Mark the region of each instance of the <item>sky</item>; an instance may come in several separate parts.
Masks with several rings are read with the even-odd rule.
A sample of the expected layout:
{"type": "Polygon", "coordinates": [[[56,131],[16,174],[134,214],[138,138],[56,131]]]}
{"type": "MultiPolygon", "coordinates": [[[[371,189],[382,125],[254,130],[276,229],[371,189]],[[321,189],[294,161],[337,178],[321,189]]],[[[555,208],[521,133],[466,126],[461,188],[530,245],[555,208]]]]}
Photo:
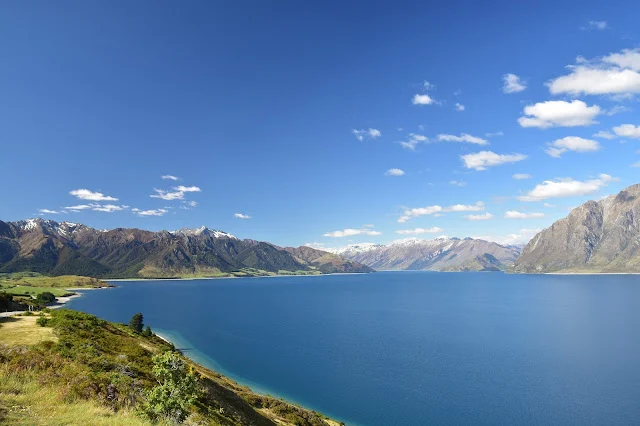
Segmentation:
{"type": "Polygon", "coordinates": [[[311,245],[327,249],[368,242],[386,244],[403,238],[478,237],[502,243],[522,243],[587,200],[601,198],[640,181],[640,26],[640,3],[633,1],[456,2],[301,1],[63,1],[3,2],[0,8],[0,220],[12,221],[35,217],[82,223],[100,229],[131,227],[154,230],[204,226],[280,245],[311,245]]]}

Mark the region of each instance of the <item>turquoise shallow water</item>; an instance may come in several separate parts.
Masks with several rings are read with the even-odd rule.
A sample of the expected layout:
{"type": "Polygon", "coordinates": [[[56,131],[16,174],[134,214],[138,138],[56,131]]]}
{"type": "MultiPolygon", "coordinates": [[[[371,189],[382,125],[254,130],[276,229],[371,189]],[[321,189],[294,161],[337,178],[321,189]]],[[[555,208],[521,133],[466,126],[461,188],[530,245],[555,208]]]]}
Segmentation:
{"type": "Polygon", "coordinates": [[[375,274],[216,280],[116,282],[119,288],[86,292],[69,306],[113,321],[126,322],[138,310],[144,313],[145,323],[169,338],[196,360],[262,392],[284,397],[355,425],[487,424],[628,425],[640,423],[640,276],[568,276],[473,273],[383,272],[375,274]]]}

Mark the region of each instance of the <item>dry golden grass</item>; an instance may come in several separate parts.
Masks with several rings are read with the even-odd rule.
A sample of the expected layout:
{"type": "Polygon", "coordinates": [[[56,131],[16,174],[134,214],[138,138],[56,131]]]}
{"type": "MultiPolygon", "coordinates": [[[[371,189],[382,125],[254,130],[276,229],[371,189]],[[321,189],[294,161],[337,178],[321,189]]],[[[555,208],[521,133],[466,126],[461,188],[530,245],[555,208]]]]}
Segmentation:
{"type": "Polygon", "coordinates": [[[53,334],[53,329],[49,327],[41,327],[36,324],[37,316],[15,316],[17,317],[0,318],[0,343],[10,345],[33,345],[45,340],[57,341],[57,337],[53,334]]]}
{"type": "Polygon", "coordinates": [[[89,424],[99,426],[141,426],[150,424],[133,413],[121,411],[116,413],[91,401],[78,400],[67,404],[59,399],[58,394],[54,388],[40,385],[36,377],[26,374],[16,375],[9,371],[7,367],[0,364],[0,423],[4,425],[65,426],[84,426],[89,424]]]}

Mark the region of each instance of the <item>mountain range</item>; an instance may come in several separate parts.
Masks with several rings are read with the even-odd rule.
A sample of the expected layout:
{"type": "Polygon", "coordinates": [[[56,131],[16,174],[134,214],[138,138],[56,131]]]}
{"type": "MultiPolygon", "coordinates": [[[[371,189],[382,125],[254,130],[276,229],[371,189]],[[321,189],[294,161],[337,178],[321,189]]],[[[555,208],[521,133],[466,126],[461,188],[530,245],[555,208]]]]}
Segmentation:
{"type": "Polygon", "coordinates": [[[505,270],[513,264],[520,253],[521,246],[503,245],[478,239],[467,238],[463,239],[457,238],[441,237],[431,240],[411,239],[403,240],[387,245],[367,244],[349,246],[336,252],[340,256],[369,266],[377,270],[424,270],[453,272],[458,271],[494,271],[505,270]]]}
{"type": "Polygon", "coordinates": [[[304,247],[292,248],[282,248],[269,243],[248,239],[239,239],[230,234],[205,227],[198,228],[156,232],[134,229],[97,230],[81,224],[48,220],[38,218],[14,222],[0,222],[0,272],[31,271],[55,275],[70,274],[109,278],[163,278],[189,276],[264,275],[279,273],[313,274],[343,272],[372,272],[371,268],[324,251],[304,247]]]}
{"type": "Polygon", "coordinates": [[[616,195],[609,196],[599,201],[590,201],[572,210],[567,217],[557,221],[551,226],[538,233],[524,248],[521,255],[516,261],[512,270],[516,272],[527,273],[564,272],[569,273],[587,272],[592,273],[640,273],[640,183],[624,189],[616,195]]]}

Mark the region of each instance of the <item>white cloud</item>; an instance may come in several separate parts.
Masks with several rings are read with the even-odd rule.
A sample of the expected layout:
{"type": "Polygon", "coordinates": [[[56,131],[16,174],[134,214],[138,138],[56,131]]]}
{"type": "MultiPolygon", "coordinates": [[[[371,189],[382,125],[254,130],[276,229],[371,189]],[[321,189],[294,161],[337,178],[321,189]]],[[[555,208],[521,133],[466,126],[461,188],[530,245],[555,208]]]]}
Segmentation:
{"type": "Polygon", "coordinates": [[[163,175],[161,178],[165,180],[171,180],[176,181],[180,180],[180,178],[172,175],[163,175]]]}
{"type": "Polygon", "coordinates": [[[92,206],[92,210],[94,211],[105,212],[109,213],[119,211],[125,210],[129,207],[127,206],[122,205],[120,206],[111,204],[101,205],[97,205],[97,204],[92,206]]]}
{"type": "Polygon", "coordinates": [[[251,219],[252,217],[248,215],[241,213],[235,213],[234,216],[235,218],[242,219],[251,219]]]}
{"type": "Polygon", "coordinates": [[[406,173],[402,170],[397,168],[392,168],[385,172],[385,175],[390,176],[402,176],[406,173]]]}
{"type": "Polygon", "coordinates": [[[548,203],[544,202],[546,203],[543,203],[543,206],[549,208],[555,208],[556,206],[552,204],[548,203]]]}
{"type": "Polygon", "coordinates": [[[600,30],[600,31],[604,30],[608,28],[608,22],[606,21],[593,21],[593,20],[588,22],[585,26],[581,27],[581,30],[600,30]]]}
{"type": "Polygon", "coordinates": [[[521,80],[520,77],[514,74],[510,73],[503,75],[503,89],[502,87],[503,92],[508,94],[522,92],[527,88],[526,83],[521,80]]]}
{"type": "Polygon", "coordinates": [[[640,126],[635,126],[631,124],[624,124],[619,126],[613,127],[613,131],[617,136],[631,138],[636,139],[640,138],[640,126]]]}
{"type": "Polygon", "coordinates": [[[201,190],[199,187],[195,186],[188,186],[190,187],[182,186],[176,186],[178,187],[173,187],[174,190],[182,192],[201,192],[201,190]]]}
{"type": "Polygon", "coordinates": [[[609,140],[617,138],[615,137],[617,136],[608,131],[604,131],[602,130],[598,132],[594,134],[593,133],[593,137],[607,139],[609,140]]]}
{"type": "Polygon", "coordinates": [[[552,127],[566,127],[587,126],[595,123],[594,118],[600,114],[602,109],[597,105],[587,106],[587,104],[579,100],[574,100],[570,102],[564,101],[549,101],[537,103],[533,105],[529,105],[525,107],[523,116],[518,119],[520,126],[525,127],[549,128],[552,127]]]}
{"type": "Polygon", "coordinates": [[[552,94],[591,95],[610,95],[616,97],[628,97],[640,93],[640,49],[624,49],[619,53],[615,53],[589,61],[581,57],[577,59],[578,65],[566,67],[571,70],[570,74],[557,78],[546,84],[552,94]]]}
{"type": "Polygon", "coordinates": [[[437,141],[454,142],[464,142],[481,145],[487,145],[488,141],[482,138],[470,135],[471,134],[463,133],[459,136],[448,134],[437,134],[437,141]]]}
{"type": "Polygon", "coordinates": [[[426,215],[431,215],[438,216],[442,213],[447,212],[462,212],[481,211],[485,209],[484,203],[479,201],[474,205],[468,205],[458,204],[443,208],[442,206],[436,205],[419,208],[405,209],[403,215],[398,219],[398,223],[404,223],[413,218],[426,215]]]}
{"type": "Polygon", "coordinates": [[[545,152],[550,156],[558,158],[567,151],[582,152],[593,152],[597,151],[601,148],[600,144],[596,141],[573,136],[568,136],[548,144],[549,146],[545,152]]]}
{"type": "Polygon", "coordinates": [[[140,216],[162,216],[168,212],[168,210],[164,209],[160,209],[146,210],[142,210],[136,209],[135,213],[140,216]]]}
{"type": "Polygon", "coordinates": [[[485,133],[485,136],[489,138],[497,136],[504,136],[504,132],[500,131],[496,132],[491,132],[485,133]]]}
{"type": "Polygon", "coordinates": [[[477,153],[469,154],[461,156],[466,168],[481,171],[486,170],[488,167],[495,166],[507,163],[513,163],[521,161],[527,158],[527,156],[523,154],[509,154],[503,155],[488,151],[482,151],[477,153]]]}
{"type": "Polygon", "coordinates": [[[182,191],[177,191],[173,192],[165,190],[162,190],[154,188],[155,194],[150,195],[151,198],[157,198],[170,201],[173,200],[182,200],[184,197],[184,192],[182,191]]]}
{"type": "Polygon", "coordinates": [[[94,192],[87,189],[79,189],[70,191],[70,195],[72,195],[80,199],[94,201],[116,201],[119,199],[109,196],[107,196],[99,192],[94,192]]]}
{"type": "Polygon", "coordinates": [[[63,211],[58,211],[46,209],[39,209],[38,211],[42,214],[56,214],[67,213],[63,211]]]}
{"type": "Polygon", "coordinates": [[[198,203],[195,201],[183,201],[181,206],[179,208],[187,210],[197,207],[198,203]]]}
{"type": "Polygon", "coordinates": [[[483,214],[473,215],[465,215],[465,218],[472,221],[477,221],[488,220],[493,218],[492,214],[488,212],[487,212],[483,214]]]}
{"type": "Polygon", "coordinates": [[[522,229],[515,233],[499,236],[473,236],[472,238],[495,242],[504,245],[525,244],[538,233],[542,230],[540,229],[522,229]]]}
{"type": "Polygon", "coordinates": [[[356,138],[360,141],[364,141],[366,139],[375,139],[381,137],[382,135],[381,131],[377,129],[373,128],[368,128],[370,129],[353,129],[352,132],[356,138]]]}
{"type": "Polygon", "coordinates": [[[523,173],[519,173],[512,175],[512,178],[516,180],[524,180],[532,178],[532,175],[523,173]]]}
{"type": "Polygon", "coordinates": [[[347,229],[330,232],[324,234],[325,237],[330,237],[339,238],[352,236],[359,235],[364,235],[375,236],[383,234],[379,231],[375,231],[370,229],[359,229],[345,228],[347,229]]]}
{"type": "Polygon", "coordinates": [[[638,162],[637,162],[631,165],[631,167],[638,168],[640,168],[640,161],[638,162]]]}
{"type": "Polygon", "coordinates": [[[464,181],[452,180],[448,182],[450,185],[462,187],[467,185],[467,182],[464,181]]]}
{"type": "Polygon", "coordinates": [[[424,142],[428,142],[428,138],[424,135],[411,133],[407,141],[401,141],[400,144],[402,147],[411,150],[415,150],[415,148],[419,143],[424,142]]]}
{"type": "Polygon", "coordinates": [[[436,103],[436,101],[431,97],[427,94],[416,94],[413,98],[412,103],[415,105],[430,105],[436,103]]]}
{"type": "Polygon", "coordinates": [[[443,231],[443,229],[438,227],[434,227],[430,228],[420,228],[401,230],[397,230],[396,233],[404,235],[418,235],[428,233],[438,233],[443,231]]]}
{"type": "Polygon", "coordinates": [[[84,204],[86,205],[77,205],[65,207],[66,210],[78,211],[83,210],[91,209],[92,206],[90,205],[84,204]]]}
{"type": "Polygon", "coordinates": [[[606,186],[616,179],[606,174],[600,174],[598,178],[584,181],[579,181],[569,178],[554,180],[547,180],[536,186],[524,196],[518,196],[518,200],[527,202],[540,201],[552,198],[556,198],[578,196],[590,194],[595,192],[606,186]]]}
{"type": "Polygon", "coordinates": [[[630,108],[625,106],[619,105],[617,105],[607,110],[603,110],[603,113],[608,116],[613,116],[620,113],[629,112],[634,111],[630,108]]]}
{"type": "Polygon", "coordinates": [[[442,210],[444,212],[461,212],[478,211],[482,211],[486,208],[483,202],[479,201],[474,205],[468,205],[458,204],[447,207],[442,210]]]}
{"type": "Polygon", "coordinates": [[[414,208],[405,210],[404,213],[398,220],[399,223],[403,223],[408,221],[409,219],[425,215],[431,215],[440,212],[444,209],[438,205],[434,205],[426,207],[418,208],[414,208]]]}
{"type": "Polygon", "coordinates": [[[69,211],[76,212],[84,210],[89,210],[101,212],[106,212],[110,213],[112,212],[125,210],[130,207],[125,205],[101,204],[95,203],[90,203],[92,204],[77,205],[65,207],[64,209],[69,211]]]}
{"type": "Polygon", "coordinates": [[[455,111],[460,112],[464,111],[466,109],[465,106],[459,103],[456,103],[454,107],[455,111]]]}
{"type": "Polygon", "coordinates": [[[544,217],[544,213],[539,213],[535,212],[531,213],[526,213],[515,211],[507,211],[504,215],[505,220],[506,219],[523,219],[540,218],[544,217]]]}

